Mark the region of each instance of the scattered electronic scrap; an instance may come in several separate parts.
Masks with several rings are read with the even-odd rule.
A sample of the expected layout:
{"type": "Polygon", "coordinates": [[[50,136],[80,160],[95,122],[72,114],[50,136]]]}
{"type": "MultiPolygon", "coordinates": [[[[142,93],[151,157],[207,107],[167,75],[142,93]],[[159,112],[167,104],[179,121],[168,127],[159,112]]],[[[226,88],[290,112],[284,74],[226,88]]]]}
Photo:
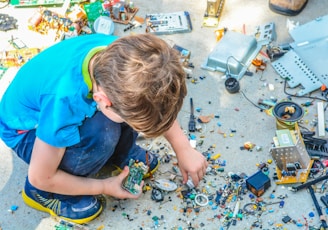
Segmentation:
{"type": "Polygon", "coordinates": [[[61,15],[55,12],[50,10],[43,7],[39,7],[37,11],[29,18],[28,23],[28,28],[33,31],[37,32],[44,35],[49,34],[52,30],[55,34],[55,41],[64,39],[70,37],[74,36],[78,36],[80,33],[84,32],[88,33],[90,29],[86,29],[87,25],[87,18],[85,13],[83,9],[79,7],[75,7],[70,10],[67,15],[61,15]]]}
{"type": "Polygon", "coordinates": [[[41,51],[41,49],[39,48],[24,48],[20,49],[5,51],[0,52],[0,62],[1,66],[7,68],[14,67],[18,67],[23,65],[24,64],[41,51]]]}
{"type": "Polygon", "coordinates": [[[115,22],[123,24],[127,24],[130,23],[136,14],[138,12],[139,8],[135,6],[133,1],[126,1],[114,0],[107,2],[103,3],[103,8],[108,12],[111,19],[115,22]]]}
{"type": "Polygon", "coordinates": [[[84,4],[83,5],[84,10],[85,10],[88,17],[88,20],[93,23],[99,16],[103,16],[108,18],[117,23],[124,24],[129,24],[133,19],[139,9],[134,4],[134,2],[130,1],[110,0],[112,1],[97,1],[84,4]]]}
{"type": "Polygon", "coordinates": [[[114,31],[114,22],[124,24],[132,23],[134,17],[138,10],[132,1],[127,3],[122,1],[115,0],[111,1],[107,1],[103,3],[99,1],[91,2],[93,3],[76,4],[68,8],[65,13],[61,14],[40,6],[34,14],[30,18],[28,22],[28,28],[42,34],[48,34],[54,31],[55,35],[55,41],[62,40],[82,34],[99,33],[112,34],[114,31]]]}
{"type": "MultiPolygon", "coordinates": [[[[225,211],[212,218],[220,219],[220,224],[227,228],[231,225],[235,225],[247,215],[261,216],[268,205],[279,204],[279,208],[283,208],[285,196],[280,196],[278,201],[263,202],[260,198],[271,185],[267,172],[261,169],[249,177],[247,175],[230,173],[226,176],[224,185],[219,187],[216,182],[211,181],[211,177],[206,177],[206,186],[198,188],[187,184],[188,188],[180,188],[173,180],[161,179],[155,179],[155,184],[151,196],[153,200],[162,202],[168,192],[175,192],[184,202],[181,211],[185,217],[192,212],[199,213],[202,207],[209,206],[213,210],[220,208],[225,211]],[[250,203],[245,203],[241,207],[241,201],[248,191],[252,192],[249,196],[250,203]]],[[[328,152],[328,145],[326,141],[314,138],[313,133],[305,134],[300,131],[297,122],[304,114],[303,109],[293,102],[271,104],[277,123],[276,137],[274,137],[274,146],[270,151],[277,166],[274,179],[277,184],[286,184],[302,182],[306,181],[313,163],[307,153],[307,149],[313,149],[312,154],[328,152]]],[[[206,69],[223,71],[230,74],[226,86],[230,93],[239,92],[238,80],[250,62],[257,67],[257,71],[263,71],[267,64],[261,60],[253,59],[262,45],[270,42],[274,36],[274,25],[272,23],[257,28],[255,37],[233,34],[225,28],[217,30],[217,40],[226,39],[220,46],[220,51],[211,53],[204,68],[206,69]],[[223,49],[234,47],[232,57],[223,49]],[[234,39],[239,40],[239,37],[243,44],[235,47],[234,39]],[[241,50],[243,54],[240,58],[234,55],[241,50]]],[[[82,32],[91,32],[86,25],[86,19],[93,22],[102,14],[116,22],[130,25],[129,30],[136,25],[130,23],[138,9],[131,2],[125,3],[116,0],[101,4],[97,2],[85,5],[84,9],[71,10],[64,16],[44,9],[30,19],[29,24],[32,29],[45,34],[50,29],[58,30],[58,40],[64,36],[77,35],[82,32]]],[[[192,28],[189,13],[185,11],[175,13],[163,14],[151,14],[146,16],[147,27],[146,32],[153,33],[158,35],[166,34],[190,32],[192,28]]],[[[122,185],[124,189],[133,194],[138,194],[141,190],[140,185],[144,175],[148,171],[148,167],[141,162],[129,161],[130,173],[122,185]]],[[[7,67],[22,65],[40,50],[29,49],[13,41],[17,50],[4,53],[6,60],[0,60],[7,67]]],[[[204,16],[204,26],[217,26],[224,4],[224,0],[208,0],[206,12],[204,16]]],[[[224,171],[225,161],[220,159],[221,154],[208,154],[208,150],[202,154],[209,158],[210,166],[207,170],[207,175],[217,175],[224,171]]],[[[189,132],[197,132],[192,98],[190,98],[191,115],[188,125],[189,132]]],[[[173,47],[181,53],[181,61],[189,65],[190,51],[176,45],[173,47]]],[[[57,230],[62,230],[73,225],[61,222],[57,230]]],[[[251,143],[245,143],[245,149],[251,149],[255,146],[251,143]]],[[[254,221],[252,227],[262,227],[261,223],[254,221]]],[[[283,223],[291,223],[291,218],[283,218],[283,223]]],[[[277,58],[277,53],[271,53],[273,58],[277,58]]],[[[261,100],[261,103],[267,105],[267,101],[261,100]]],[[[294,223],[303,226],[300,222],[294,223]]],[[[159,220],[153,216],[153,220],[159,220]]],[[[193,229],[190,222],[189,227],[193,229]]]]}
{"type": "MultiPolygon", "coordinates": [[[[60,6],[64,4],[65,4],[65,0],[23,0],[25,1],[17,0],[10,0],[10,5],[14,6],[15,7],[30,7],[49,6],[60,6]]],[[[70,3],[74,4],[75,3],[81,3],[87,1],[85,0],[70,0],[70,3]]]]}
{"type": "Polygon", "coordinates": [[[8,42],[12,45],[14,49],[10,50],[8,50],[0,51],[0,66],[2,67],[3,73],[9,68],[12,67],[18,67],[23,65],[24,64],[36,55],[43,49],[39,48],[28,48],[24,42],[21,39],[12,37],[8,42]]]}
{"type": "Polygon", "coordinates": [[[55,226],[55,230],[88,230],[90,229],[86,226],[85,226],[78,224],[69,222],[64,220],[60,220],[58,224],[55,226]]]}

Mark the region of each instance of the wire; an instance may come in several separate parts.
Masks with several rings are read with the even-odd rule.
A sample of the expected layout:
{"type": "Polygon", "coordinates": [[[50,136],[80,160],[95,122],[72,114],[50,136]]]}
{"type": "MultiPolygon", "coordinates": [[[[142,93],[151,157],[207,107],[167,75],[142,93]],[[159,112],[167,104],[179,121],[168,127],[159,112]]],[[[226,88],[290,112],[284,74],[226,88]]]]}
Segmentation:
{"type": "Polygon", "coordinates": [[[304,126],[299,123],[298,122],[298,126],[302,129],[307,131],[311,131],[306,127],[304,126]]]}
{"type": "Polygon", "coordinates": [[[263,79],[262,80],[264,70],[262,70],[261,73],[259,80],[263,82],[267,80],[263,79]]]}
{"type": "Polygon", "coordinates": [[[261,110],[266,110],[267,108],[262,107],[258,105],[252,101],[247,97],[243,91],[240,91],[241,93],[247,101],[248,101],[253,105],[261,110]]]}
{"type": "Polygon", "coordinates": [[[233,59],[243,66],[246,67],[246,65],[240,61],[238,60],[233,56],[230,56],[227,58],[226,65],[228,75],[231,75],[230,68],[228,62],[229,64],[229,59],[232,58],[233,59]]]}
{"type": "MultiPolygon", "coordinates": [[[[303,96],[295,95],[288,93],[286,89],[287,87],[286,88],[287,83],[287,79],[285,79],[284,84],[284,93],[289,96],[299,98],[306,98],[316,100],[320,100],[326,102],[328,101],[327,95],[323,98],[308,96],[303,96]]],[[[266,110],[267,108],[262,107],[258,105],[249,99],[241,89],[240,93],[244,96],[244,98],[248,101],[253,105],[261,110],[266,110]]],[[[324,109],[325,112],[328,107],[328,104],[327,104],[324,109]]]]}
{"type": "Polygon", "coordinates": [[[310,99],[319,100],[327,102],[328,100],[327,96],[324,98],[315,97],[309,96],[304,96],[296,95],[288,93],[286,89],[287,87],[286,88],[287,82],[287,77],[284,82],[284,93],[289,96],[299,98],[306,98],[310,99]]]}
{"type": "Polygon", "coordinates": [[[6,7],[8,4],[9,6],[9,0],[0,0],[0,9],[2,9],[6,7]]]}

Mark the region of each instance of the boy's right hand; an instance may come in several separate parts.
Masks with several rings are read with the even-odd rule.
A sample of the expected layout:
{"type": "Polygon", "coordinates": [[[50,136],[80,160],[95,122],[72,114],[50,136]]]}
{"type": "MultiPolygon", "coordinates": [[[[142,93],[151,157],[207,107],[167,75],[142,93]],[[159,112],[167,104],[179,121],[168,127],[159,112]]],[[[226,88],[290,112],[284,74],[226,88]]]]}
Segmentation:
{"type": "Polygon", "coordinates": [[[105,195],[109,195],[119,199],[126,199],[128,198],[135,199],[141,196],[142,192],[142,188],[144,183],[144,181],[141,182],[140,187],[141,188],[139,194],[133,194],[127,191],[122,188],[122,184],[125,178],[128,176],[129,172],[129,167],[127,166],[125,166],[122,172],[117,176],[111,177],[104,179],[104,193],[105,195]]]}

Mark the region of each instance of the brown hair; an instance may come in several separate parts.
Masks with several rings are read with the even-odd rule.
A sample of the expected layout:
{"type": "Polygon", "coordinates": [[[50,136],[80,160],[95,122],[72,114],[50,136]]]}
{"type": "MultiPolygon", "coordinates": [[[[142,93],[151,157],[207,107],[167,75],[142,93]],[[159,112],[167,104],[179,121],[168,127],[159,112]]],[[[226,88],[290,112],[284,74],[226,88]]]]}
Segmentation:
{"type": "Polygon", "coordinates": [[[185,79],[186,77],[177,51],[169,46],[166,42],[154,35],[148,34],[137,34],[119,38],[112,43],[105,49],[97,54],[95,59],[93,72],[96,83],[101,87],[112,102],[112,107],[116,113],[122,117],[132,128],[138,132],[142,132],[146,137],[155,137],[161,135],[168,130],[176,119],[179,112],[182,106],[183,100],[186,95],[187,91],[185,79]]]}

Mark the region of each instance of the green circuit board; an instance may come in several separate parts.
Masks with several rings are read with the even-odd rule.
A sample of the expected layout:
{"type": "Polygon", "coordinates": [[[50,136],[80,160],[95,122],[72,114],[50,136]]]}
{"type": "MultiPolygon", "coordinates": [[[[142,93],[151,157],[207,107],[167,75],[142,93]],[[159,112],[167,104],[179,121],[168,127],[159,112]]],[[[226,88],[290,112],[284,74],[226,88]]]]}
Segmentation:
{"type": "Polygon", "coordinates": [[[141,190],[141,189],[140,185],[143,179],[143,177],[148,171],[148,166],[146,166],[143,162],[139,162],[132,159],[129,162],[129,174],[124,181],[122,185],[123,188],[129,192],[133,194],[139,194],[141,190]]]}

